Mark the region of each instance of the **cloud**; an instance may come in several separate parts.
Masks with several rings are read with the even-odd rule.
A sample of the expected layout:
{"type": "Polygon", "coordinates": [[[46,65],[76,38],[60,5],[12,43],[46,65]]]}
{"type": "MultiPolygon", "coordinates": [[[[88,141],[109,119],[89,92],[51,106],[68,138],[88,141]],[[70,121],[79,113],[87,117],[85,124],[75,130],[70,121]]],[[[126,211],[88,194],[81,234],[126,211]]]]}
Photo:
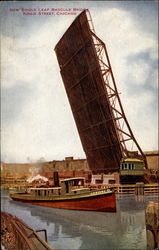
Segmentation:
{"type": "Polygon", "coordinates": [[[157,126],[158,112],[157,101],[158,97],[157,92],[157,55],[157,42],[154,35],[145,31],[145,27],[138,28],[137,22],[129,12],[124,10],[113,8],[108,9],[110,10],[101,10],[100,16],[94,12],[95,25],[97,28],[97,33],[102,40],[106,42],[108,53],[116,81],[118,91],[122,93],[120,96],[127,118],[134,134],[139,144],[143,150],[154,150],[158,148],[157,138],[156,134],[158,130],[157,126]]]}
{"type": "MultiPolygon", "coordinates": [[[[51,29],[55,29],[49,21],[48,23],[42,25],[40,30],[38,30],[31,38],[29,35],[28,39],[13,39],[10,37],[3,37],[4,52],[8,52],[3,54],[3,87],[5,91],[5,95],[7,99],[3,98],[4,106],[3,114],[4,124],[7,119],[12,120],[14,119],[7,127],[3,126],[2,137],[2,149],[9,155],[10,159],[18,159],[18,161],[24,161],[28,156],[38,159],[41,155],[48,159],[61,159],[68,155],[72,154],[79,158],[80,155],[85,156],[82,150],[80,143],[79,138],[64,88],[61,78],[55,53],[53,49],[58,38],[50,32],[51,29]],[[76,146],[79,148],[78,153],[77,154],[76,146]],[[19,155],[19,149],[21,153],[19,155]],[[37,41],[39,42],[37,46],[37,41]],[[15,144],[13,149],[13,144],[15,144]]],[[[64,23],[61,21],[58,26],[59,30],[63,28],[64,23]]]]}
{"type": "Polygon", "coordinates": [[[123,10],[114,8],[107,10],[100,10],[100,17],[97,12],[92,13],[95,23],[95,29],[97,26],[97,34],[106,44],[109,56],[113,67],[113,71],[116,72],[117,77],[122,77],[120,73],[126,72],[127,62],[127,57],[133,54],[137,54],[142,52],[149,51],[150,54],[156,58],[157,56],[157,42],[153,36],[147,34],[144,30],[138,29],[138,27],[135,23],[128,11],[123,10]]]}
{"type": "Polygon", "coordinates": [[[15,122],[17,118],[18,119],[17,115],[19,115],[20,116],[23,111],[22,108],[24,108],[25,105],[27,105],[28,99],[30,95],[32,90],[28,87],[27,83],[23,81],[19,85],[18,83],[12,87],[10,88],[1,88],[1,97],[2,111],[1,116],[2,114],[2,125],[4,122],[4,126],[8,124],[5,123],[15,122]]]}

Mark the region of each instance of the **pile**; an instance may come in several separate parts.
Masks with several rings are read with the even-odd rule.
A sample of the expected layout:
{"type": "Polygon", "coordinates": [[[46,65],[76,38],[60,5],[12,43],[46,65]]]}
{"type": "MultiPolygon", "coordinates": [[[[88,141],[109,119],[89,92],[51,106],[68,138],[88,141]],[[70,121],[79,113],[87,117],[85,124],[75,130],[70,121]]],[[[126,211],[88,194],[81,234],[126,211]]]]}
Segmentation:
{"type": "Polygon", "coordinates": [[[10,216],[7,214],[3,212],[1,212],[1,243],[5,248],[7,250],[17,250],[16,245],[16,241],[12,223],[11,216],[10,216]]]}

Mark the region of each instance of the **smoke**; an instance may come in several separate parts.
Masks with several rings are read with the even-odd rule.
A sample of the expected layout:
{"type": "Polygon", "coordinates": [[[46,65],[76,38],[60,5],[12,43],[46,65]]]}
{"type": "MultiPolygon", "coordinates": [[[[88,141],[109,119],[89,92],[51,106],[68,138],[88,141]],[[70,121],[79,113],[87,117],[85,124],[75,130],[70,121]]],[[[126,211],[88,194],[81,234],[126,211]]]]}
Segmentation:
{"type": "Polygon", "coordinates": [[[31,159],[29,156],[27,159],[30,163],[33,162],[34,162],[34,166],[30,167],[29,170],[30,175],[28,179],[27,178],[27,182],[31,183],[32,182],[37,180],[41,180],[45,182],[49,181],[48,180],[47,178],[40,175],[39,173],[43,166],[45,162],[45,158],[43,157],[42,157],[38,160],[35,162],[32,160],[31,159]]]}
{"type": "Polygon", "coordinates": [[[29,168],[29,172],[31,177],[33,177],[37,175],[41,170],[44,165],[44,164],[46,161],[44,157],[41,157],[39,160],[35,161],[30,159],[32,158],[28,157],[27,156],[27,160],[29,163],[33,163],[31,165],[33,166],[29,168]],[[33,164],[34,162],[34,166],[33,164]]]}
{"type": "Polygon", "coordinates": [[[29,177],[27,180],[27,182],[31,183],[36,180],[43,180],[41,181],[47,182],[48,180],[48,178],[42,176],[38,174],[39,175],[29,177]]]}
{"type": "Polygon", "coordinates": [[[39,168],[34,167],[30,167],[32,168],[29,168],[29,173],[31,174],[31,178],[32,177],[38,174],[39,170],[39,168]]]}

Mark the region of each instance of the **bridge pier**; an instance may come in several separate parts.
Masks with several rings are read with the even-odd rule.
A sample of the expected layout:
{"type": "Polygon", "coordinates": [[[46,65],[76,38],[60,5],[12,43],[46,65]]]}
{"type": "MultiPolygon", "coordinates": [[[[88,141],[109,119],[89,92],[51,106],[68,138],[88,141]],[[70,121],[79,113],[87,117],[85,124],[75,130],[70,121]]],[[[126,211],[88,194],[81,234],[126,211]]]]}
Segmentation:
{"type": "Polygon", "coordinates": [[[135,194],[138,195],[144,195],[144,183],[136,183],[135,190],[135,194]]]}
{"type": "Polygon", "coordinates": [[[147,244],[147,248],[148,250],[153,249],[158,249],[159,247],[159,203],[151,202],[149,202],[146,208],[146,228],[147,244]]]}

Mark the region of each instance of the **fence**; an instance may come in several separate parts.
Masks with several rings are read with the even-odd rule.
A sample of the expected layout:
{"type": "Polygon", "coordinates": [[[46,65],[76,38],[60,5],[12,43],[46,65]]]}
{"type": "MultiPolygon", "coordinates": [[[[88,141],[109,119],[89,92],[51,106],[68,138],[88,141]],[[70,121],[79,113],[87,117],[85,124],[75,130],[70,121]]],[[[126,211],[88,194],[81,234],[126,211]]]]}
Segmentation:
{"type": "Polygon", "coordinates": [[[107,188],[112,189],[117,193],[122,194],[138,194],[136,195],[142,194],[155,193],[159,193],[159,185],[158,183],[154,184],[150,184],[139,183],[135,184],[123,185],[117,184],[113,184],[103,185],[101,184],[87,185],[87,187],[91,187],[93,189],[103,189],[107,188]]]}

